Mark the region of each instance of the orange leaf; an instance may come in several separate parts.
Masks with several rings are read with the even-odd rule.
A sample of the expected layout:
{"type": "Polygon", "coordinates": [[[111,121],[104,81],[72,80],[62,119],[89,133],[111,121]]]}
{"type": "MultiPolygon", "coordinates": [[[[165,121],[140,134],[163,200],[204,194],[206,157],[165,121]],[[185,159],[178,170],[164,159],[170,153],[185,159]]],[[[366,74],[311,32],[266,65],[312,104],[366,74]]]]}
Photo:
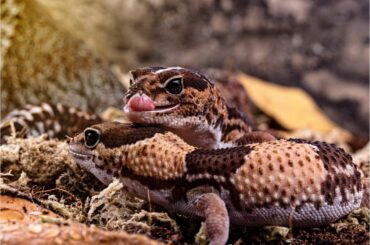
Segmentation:
{"type": "Polygon", "coordinates": [[[349,140],[351,134],[343,128],[341,128],[328,118],[319,108],[312,98],[303,90],[299,88],[282,86],[270,83],[241,73],[237,76],[255,104],[259,108],[265,113],[273,118],[285,128],[289,130],[299,130],[308,128],[314,131],[325,133],[335,130],[339,131],[344,140],[349,140]]]}

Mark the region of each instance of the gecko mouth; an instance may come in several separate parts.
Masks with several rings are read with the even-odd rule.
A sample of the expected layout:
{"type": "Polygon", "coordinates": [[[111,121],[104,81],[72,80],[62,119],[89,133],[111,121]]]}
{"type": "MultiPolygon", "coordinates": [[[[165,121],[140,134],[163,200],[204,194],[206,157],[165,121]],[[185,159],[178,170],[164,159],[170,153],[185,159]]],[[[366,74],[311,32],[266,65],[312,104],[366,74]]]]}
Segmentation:
{"type": "Polygon", "coordinates": [[[162,105],[160,106],[155,105],[155,109],[151,111],[155,112],[159,112],[163,111],[170,110],[177,108],[179,105],[180,104],[170,104],[166,105],[162,105]]]}
{"type": "Polygon", "coordinates": [[[150,113],[162,113],[171,111],[175,109],[181,105],[179,104],[174,104],[174,105],[156,106],[155,107],[155,108],[151,110],[140,111],[132,110],[127,104],[123,109],[125,113],[126,114],[130,114],[135,113],[133,114],[150,113]]]}
{"type": "Polygon", "coordinates": [[[77,149],[75,149],[79,147],[72,145],[70,145],[69,148],[69,152],[74,159],[83,161],[87,161],[92,160],[93,156],[92,154],[84,152],[82,152],[77,149]]]}
{"type": "Polygon", "coordinates": [[[69,149],[69,153],[75,158],[81,160],[90,160],[92,157],[92,155],[83,154],[70,150],[69,149]]]}
{"type": "Polygon", "coordinates": [[[129,99],[127,103],[124,107],[124,111],[126,114],[133,113],[142,113],[146,112],[155,113],[161,113],[173,110],[177,108],[180,104],[178,103],[162,103],[154,102],[150,97],[145,94],[141,94],[137,93],[129,99]]]}

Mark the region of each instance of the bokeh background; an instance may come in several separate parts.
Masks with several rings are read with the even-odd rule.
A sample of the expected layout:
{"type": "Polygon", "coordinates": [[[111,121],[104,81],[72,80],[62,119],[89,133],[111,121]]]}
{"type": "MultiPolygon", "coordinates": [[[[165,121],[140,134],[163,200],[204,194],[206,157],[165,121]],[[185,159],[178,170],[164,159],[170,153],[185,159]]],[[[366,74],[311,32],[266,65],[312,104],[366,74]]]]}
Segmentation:
{"type": "MultiPolygon", "coordinates": [[[[128,71],[142,66],[185,66],[199,70],[214,78],[226,100],[236,105],[256,122],[259,130],[267,130],[279,137],[326,141],[341,147],[351,154],[353,161],[368,179],[370,173],[369,140],[369,0],[363,0],[109,0],[0,0],[0,43],[1,101],[0,130],[4,129],[16,136],[12,123],[1,123],[7,113],[26,104],[61,103],[96,112],[106,120],[122,119],[122,97],[128,86],[128,71]]],[[[97,179],[78,168],[69,155],[67,142],[49,139],[44,136],[24,139],[26,131],[21,129],[17,137],[8,137],[3,145],[0,138],[0,192],[1,240],[13,244],[43,243],[87,244],[91,241],[116,244],[120,241],[125,243],[148,244],[150,238],[172,244],[196,241],[206,245],[206,237],[199,223],[168,215],[150,204],[126,194],[117,178],[107,189],[97,179]],[[146,235],[134,237],[125,232],[146,235]],[[93,232],[87,225],[96,225],[93,232]],[[93,235],[86,235],[88,228],[93,235]]],[[[342,219],[325,227],[310,229],[291,229],[273,226],[231,231],[229,241],[234,244],[296,243],[294,244],[369,244],[369,209],[363,208],[354,211],[342,219]]],[[[35,113],[35,119],[45,120],[35,113]]]]}
{"type": "Polygon", "coordinates": [[[234,1],[222,0],[188,1],[142,0],[6,0],[1,0],[1,114],[29,103],[60,102],[100,112],[109,106],[121,106],[122,93],[126,89],[119,81],[119,76],[132,69],[148,65],[185,66],[200,69],[211,67],[241,71],[268,81],[284,85],[302,87],[317,101],[319,105],[332,120],[354,133],[369,135],[369,0],[262,0],[234,1]]]}

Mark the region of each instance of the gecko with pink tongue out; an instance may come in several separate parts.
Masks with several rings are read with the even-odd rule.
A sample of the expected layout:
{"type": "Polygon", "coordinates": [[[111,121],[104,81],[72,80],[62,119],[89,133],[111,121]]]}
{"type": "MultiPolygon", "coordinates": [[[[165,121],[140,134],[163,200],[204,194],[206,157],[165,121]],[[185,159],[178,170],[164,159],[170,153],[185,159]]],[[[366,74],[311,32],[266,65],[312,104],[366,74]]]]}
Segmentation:
{"type": "Polygon", "coordinates": [[[228,106],[220,95],[218,90],[208,78],[198,72],[188,69],[180,67],[171,67],[167,68],[159,67],[148,67],[138,69],[131,71],[132,76],[131,85],[125,96],[125,102],[124,111],[128,119],[133,122],[145,125],[155,125],[166,129],[178,135],[188,143],[194,146],[213,149],[266,141],[275,139],[272,135],[266,132],[258,131],[253,131],[249,121],[245,116],[236,109],[228,106]]]}
{"type": "Polygon", "coordinates": [[[127,104],[127,107],[132,111],[152,111],[155,109],[155,105],[151,98],[149,97],[145,94],[141,93],[137,93],[131,98],[127,104]]]}

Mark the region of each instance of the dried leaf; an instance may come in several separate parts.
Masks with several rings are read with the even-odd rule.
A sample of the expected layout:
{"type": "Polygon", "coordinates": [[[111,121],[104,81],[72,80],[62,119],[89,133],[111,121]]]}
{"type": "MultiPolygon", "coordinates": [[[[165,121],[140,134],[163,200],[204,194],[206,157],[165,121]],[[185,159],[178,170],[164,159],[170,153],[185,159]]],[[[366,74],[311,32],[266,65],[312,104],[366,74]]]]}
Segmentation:
{"type": "Polygon", "coordinates": [[[132,245],[147,244],[158,245],[162,243],[152,240],[142,235],[132,235],[125,232],[117,232],[105,231],[94,226],[90,227],[74,222],[63,221],[64,225],[60,225],[62,219],[52,212],[26,200],[19,198],[2,195],[0,197],[0,244],[87,244],[123,244],[132,245]],[[44,216],[46,212],[49,216],[44,216]]]}
{"type": "Polygon", "coordinates": [[[341,128],[329,119],[319,108],[312,98],[302,89],[294,87],[287,87],[269,83],[253,77],[243,74],[239,74],[239,78],[242,84],[258,108],[268,115],[275,119],[283,127],[289,130],[299,130],[308,128],[314,131],[325,133],[331,132],[333,130],[338,130],[343,139],[347,140],[352,136],[349,132],[341,128]]]}

